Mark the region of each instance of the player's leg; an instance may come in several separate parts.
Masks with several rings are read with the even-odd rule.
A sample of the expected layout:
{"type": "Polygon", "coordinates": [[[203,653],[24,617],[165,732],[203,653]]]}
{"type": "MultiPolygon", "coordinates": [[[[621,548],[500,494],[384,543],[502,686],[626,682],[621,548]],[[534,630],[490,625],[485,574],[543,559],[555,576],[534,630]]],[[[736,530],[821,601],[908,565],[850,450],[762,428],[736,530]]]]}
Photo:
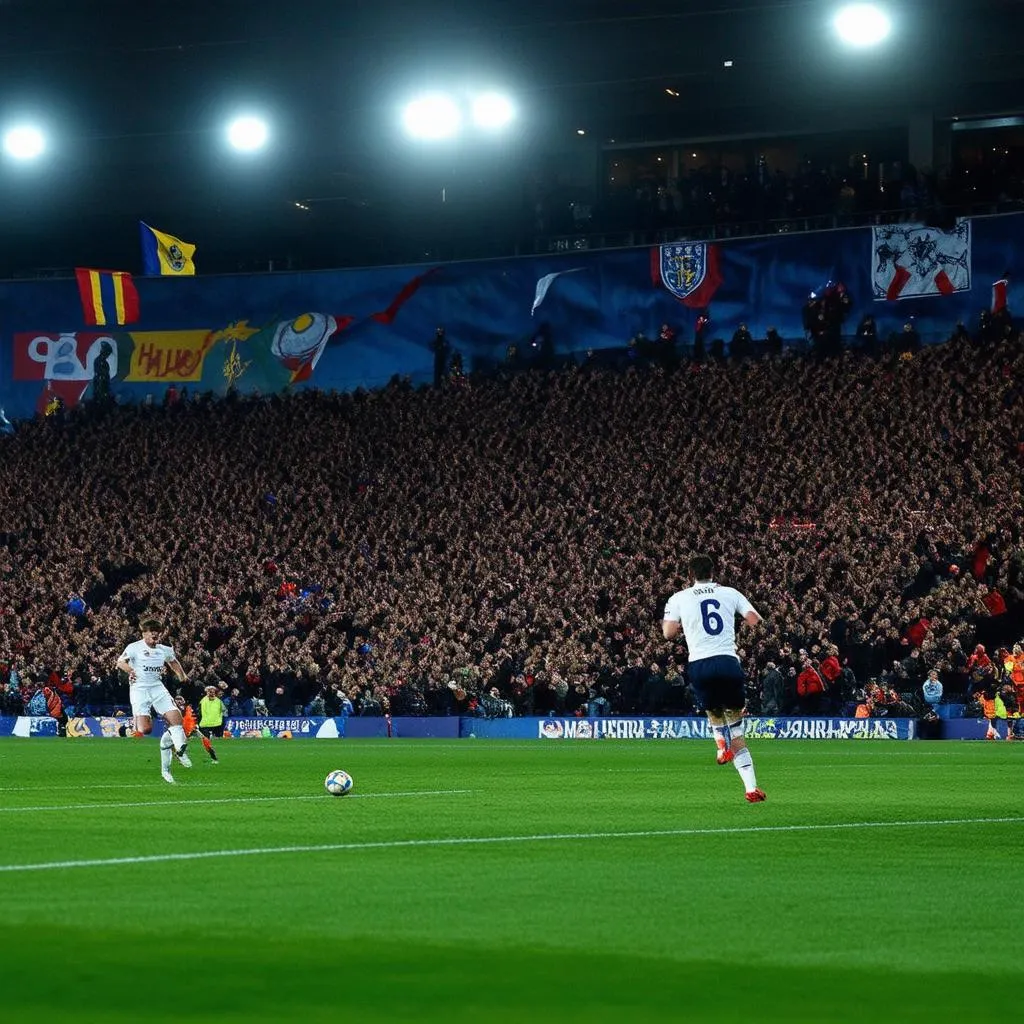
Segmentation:
{"type": "Polygon", "coordinates": [[[987,720],[987,725],[986,740],[998,740],[999,738],[998,732],[996,729],[996,720],[994,717],[987,720]]]}
{"type": "Polygon", "coordinates": [[[748,802],[760,802],[766,799],[764,792],[758,787],[752,756],[744,741],[745,726],[744,715],[746,678],[738,658],[723,657],[715,660],[716,677],[714,686],[724,712],[724,720],[732,753],[732,762],[743,782],[748,802]]]}
{"type": "MultiPolygon", "coordinates": [[[[152,731],[152,714],[153,710],[150,693],[140,688],[132,690],[131,697],[135,736],[149,735],[152,731]]],[[[176,781],[170,773],[171,756],[169,735],[165,733],[161,738],[160,745],[161,774],[165,781],[172,784],[176,781]]]]}
{"type": "Polygon", "coordinates": [[[182,766],[188,768],[192,766],[191,761],[187,753],[187,738],[184,731],[182,715],[166,688],[162,686],[154,693],[152,702],[153,710],[162,716],[167,726],[167,730],[171,738],[174,754],[182,766]]]}
{"type": "Polygon", "coordinates": [[[714,690],[709,684],[712,680],[708,671],[708,659],[689,663],[687,675],[695,706],[706,715],[716,746],[716,759],[720,765],[732,760],[725,724],[723,707],[714,690]]]}
{"type": "Polygon", "coordinates": [[[133,736],[139,738],[151,734],[153,722],[151,701],[148,689],[140,684],[132,684],[129,689],[129,696],[133,719],[133,736]]]}
{"type": "Polygon", "coordinates": [[[706,716],[713,733],[716,746],[716,760],[719,765],[725,764],[732,760],[733,752],[731,748],[724,710],[720,708],[706,710],[706,716]]]}
{"type": "Polygon", "coordinates": [[[728,730],[733,754],[732,763],[743,781],[746,792],[746,799],[750,802],[763,802],[766,798],[764,792],[758,788],[752,755],[745,742],[745,723],[741,709],[728,709],[725,713],[726,726],[728,730]]]}
{"type": "Polygon", "coordinates": [[[213,732],[212,727],[196,727],[204,748],[214,764],[218,763],[218,757],[212,745],[210,737],[213,732]]]}
{"type": "Polygon", "coordinates": [[[171,769],[173,752],[173,741],[169,731],[165,731],[161,736],[160,741],[160,750],[161,774],[165,781],[173,784],[175,781],[171,773],[171,769]]]}
{"type": "Polygon", "coordinates": [[[198,738],[202,744],[204,749],[208,754],[213,762],[217,763],[217,758],[209,738],[209,728],[205,729],[201,727],[193,721],[191,727],[191,731],[186,734],[188,739],[198,738]]]}

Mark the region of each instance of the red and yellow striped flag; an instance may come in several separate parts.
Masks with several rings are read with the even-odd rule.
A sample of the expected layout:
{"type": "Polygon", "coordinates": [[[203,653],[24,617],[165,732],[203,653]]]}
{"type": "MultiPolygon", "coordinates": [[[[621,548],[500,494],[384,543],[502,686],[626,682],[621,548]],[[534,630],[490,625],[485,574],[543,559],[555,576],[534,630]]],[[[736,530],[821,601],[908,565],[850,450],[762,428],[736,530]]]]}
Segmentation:
{"type": "Polygon", "coordinates": [[[123,325],[138,321],[140,313],[138,293],[130,273],[125,272],[78,268],[75,272],[82,303],[84,318],[87,324],[96,326],[123,325]]]}

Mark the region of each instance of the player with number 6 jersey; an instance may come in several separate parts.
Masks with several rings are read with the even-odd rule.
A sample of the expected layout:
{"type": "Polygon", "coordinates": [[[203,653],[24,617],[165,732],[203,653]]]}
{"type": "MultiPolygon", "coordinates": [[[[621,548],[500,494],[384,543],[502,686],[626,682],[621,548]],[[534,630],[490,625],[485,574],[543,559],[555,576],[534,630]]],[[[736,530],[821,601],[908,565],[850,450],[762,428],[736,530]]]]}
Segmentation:
{"type": "Polygon", "coordinates": [[[716,739],[718,764],[733,763],[745,786],[747,802],[763,802],[767,796],[758,788],[752,757],[744,739],[745,676],[736,652],[735,621],[738,615],[751,628],[761,622],[761,617],[741,592],[713,581],[713,563],[710,557],[701,554],[690,561],[690,572],[694,583],[688,588],[674,593],[666,604],[662,625],[664,638],[672,640],[683,634],[688,648],[689,680],[697,705],[705,712],[716,739]]]}

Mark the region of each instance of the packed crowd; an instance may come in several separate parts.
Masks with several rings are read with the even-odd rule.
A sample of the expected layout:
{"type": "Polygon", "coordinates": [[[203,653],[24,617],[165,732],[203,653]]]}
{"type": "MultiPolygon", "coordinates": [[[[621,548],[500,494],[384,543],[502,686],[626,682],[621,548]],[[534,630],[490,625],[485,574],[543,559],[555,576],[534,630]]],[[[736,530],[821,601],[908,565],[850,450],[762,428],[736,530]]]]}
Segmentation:
{"type": "MultiPolygon", "coordinates": [[[[741,173],[720,165],[693,169],[671,182],[642,181],[630,188],[612,188],[584,228],[589,231],[716,228],[716,234],[773,232],[827,226],[817,220],[826,218],[830,227],[866,223],[878,218],[949,220],[986,202],[1002,212],[1024,208],[1024,180],[1015,167],[1007,164],[978,165],[940,176],[907,168],[880,185],[877,175],[865,179],[862,169],[837,169],[805,161],[790,175],[761,162],[741,173]]],[[[562,223],[562,231],[581,226],[562,223]]]]}
{"type": "Polygon", "coordinates": [[[199,395],[169,406],[92,406],[37,420],[0,441],[0,710],[15,714],[34,701],[87,713],[127,704],[127,684],[112,667],[145,613],[157,614],[191,679],[183,694],[192,703],[206,684],[217,685],[234,714],[354,713],[665,713],[691,710],[683,650],[660,637],[661,612],[695,551],[713,555],[720,580],[743,588],[766,621],[741,638],[751,710],[783,713],[862,705],[870,714],[905,712],[931,668],[954,696],[1016,670],[1002,654],[1022,632],[1024,561],[1020,519],[1024,428],[1024,350],[1009,340],[980,345],[963,339],[877,361],[848,353],[821,361],[796,356],[613,369],[569,366],[415,389],[398,380],[382,391],[217,399],[199,395]],[[991,652],[992,674],[977,677],[976,645],[991,652]]]}

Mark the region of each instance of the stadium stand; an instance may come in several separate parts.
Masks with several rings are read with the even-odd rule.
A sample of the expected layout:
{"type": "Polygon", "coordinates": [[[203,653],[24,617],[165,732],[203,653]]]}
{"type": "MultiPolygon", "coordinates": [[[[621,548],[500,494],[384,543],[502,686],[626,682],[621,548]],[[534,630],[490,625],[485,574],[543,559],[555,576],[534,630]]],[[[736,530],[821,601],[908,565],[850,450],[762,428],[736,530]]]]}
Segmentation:
{"type": "Polygon", "coordinates": [[[235,712],[291,713],[312,705],[332,715],[349,699],[357,712],[488,714],[687,711],[683,659],[660,637],[660,614],[692,551],[712,552],[722,580],[743,586],[767,621],[744,639],[752,708],[800,709],[795,678],[807,662],[830,680],[827,700],[880,713],[916,700],[928,668],[939,667],[948,698],[971,687],[965,651],[1011,644],[1021,633],[1024,569],[1021,533],[1024,350],[1018,338],[980,342],[961,336],[943,345],[871,359],[858,354],[663,363],[632,358],[624,368],[588,365],[451,378],[438,388],[413,388],[398,379],[381,391],[219,399],[194,395],[162,405],[94,404],[34,420],[3,440],[0,491],[0,685],[4,713],[18,713],[42,687],[82,713],[122,704],[127,692],[112,666],[143,612],[157,612],[192,679],[183,694],[194,703],[202,686],[216,683],[235,712]]]}

